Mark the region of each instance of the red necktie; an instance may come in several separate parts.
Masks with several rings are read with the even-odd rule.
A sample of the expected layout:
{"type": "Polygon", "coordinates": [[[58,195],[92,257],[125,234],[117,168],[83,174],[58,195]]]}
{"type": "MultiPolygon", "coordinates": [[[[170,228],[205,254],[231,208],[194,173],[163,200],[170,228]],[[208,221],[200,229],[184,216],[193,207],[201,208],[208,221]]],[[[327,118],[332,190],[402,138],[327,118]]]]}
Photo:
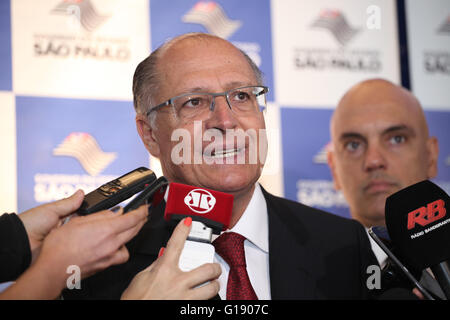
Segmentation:
{"type": "Polygon", "coordinates": [[[244,247],[244,242],[246,238],[239,234],[232,232],[225,232],[216,239],[213,244],[217,253],[226,261],[230,268],[228,279],[226,295],[226,300],[256,300],[258,299],[254,290],[250,282],[246,267],[244,247]]]}

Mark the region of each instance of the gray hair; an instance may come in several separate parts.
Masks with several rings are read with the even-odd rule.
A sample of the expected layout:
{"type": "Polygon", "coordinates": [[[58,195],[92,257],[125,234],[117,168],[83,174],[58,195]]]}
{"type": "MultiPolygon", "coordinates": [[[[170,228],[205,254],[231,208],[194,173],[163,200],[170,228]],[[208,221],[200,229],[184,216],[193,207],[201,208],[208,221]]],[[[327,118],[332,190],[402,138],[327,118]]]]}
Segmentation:
{"type": "MultiPolygon", "coordinates": [[[[159,59],[166,50],[177,42],[187,38],[199,39],[203,40],[218,37],[204,33],[188,33],[169,40],[152,52],[147,58],[140,62],[135,71],[132,84],[134,106],[136,113],[145,115],[154,105],[161,102],[155,101],[155,95],[158,91],[159,83],[159,75],[157,65],[159,59]]],[[[249,64],[259,85],[263,85],[263,75],[261,71],[249,56],[241,49],[237,48],[243,55],[249,64]]],[[[152,114],[150,120],[150,124],[154,126],[155,113],[152,114]]]]}

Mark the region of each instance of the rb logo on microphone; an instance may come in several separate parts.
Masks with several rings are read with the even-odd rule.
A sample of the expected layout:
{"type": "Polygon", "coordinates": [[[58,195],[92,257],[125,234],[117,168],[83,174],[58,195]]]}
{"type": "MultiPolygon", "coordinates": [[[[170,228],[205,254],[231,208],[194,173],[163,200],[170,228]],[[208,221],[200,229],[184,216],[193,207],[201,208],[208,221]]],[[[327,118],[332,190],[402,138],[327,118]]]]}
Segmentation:
{"type": "Polygon", "coordinates": [[[440,199],[435,201],[428,204],[427,207],[424,206],[410,212],[408,214],[407,228],[409,230],[413,229],[416,225],[416,223],[422,226],[425,226],[444,217],[446,214],[445,202],[440,199]]]}
{"type": "Polygon", "coordinates": [[[216,199],[209,191],[202,189],[194,189],[189,192],[184,199],[184,203],[193,211],[200,214],[204,214],[207,213],[213,209],[216,203],[216,199]]]}

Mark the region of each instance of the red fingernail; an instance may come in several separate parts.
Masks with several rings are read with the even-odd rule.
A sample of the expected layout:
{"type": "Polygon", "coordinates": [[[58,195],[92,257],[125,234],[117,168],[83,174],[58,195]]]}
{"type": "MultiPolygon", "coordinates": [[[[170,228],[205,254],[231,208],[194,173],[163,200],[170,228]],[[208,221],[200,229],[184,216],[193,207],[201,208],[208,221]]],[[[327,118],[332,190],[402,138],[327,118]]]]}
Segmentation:
{"type": "Polygon", "coordinates": [[[186,219],[185,217],[184,224],[189,227],[192,223],[192,219],[191,217],[187,217],[186,219]]]}
{"type": "Polygon", "coordinates": [[[162,256],[165,248],[163,247],[161,247],[158,254],[158,257],[162,256]]]}

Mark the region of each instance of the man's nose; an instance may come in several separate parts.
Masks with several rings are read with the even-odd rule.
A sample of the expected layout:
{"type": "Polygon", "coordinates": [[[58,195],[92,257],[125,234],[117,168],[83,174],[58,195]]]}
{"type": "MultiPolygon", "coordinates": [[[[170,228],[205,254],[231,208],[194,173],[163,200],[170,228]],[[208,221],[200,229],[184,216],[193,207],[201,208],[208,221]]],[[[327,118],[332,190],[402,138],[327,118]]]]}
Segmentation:
{"type": "Polygon", "coordinates": [[[226,96],[216,96],[213,101],[213,110],[210,112],[210,116],[207,120],[207,129],[212,128],[216,128],[224,132],[227,129],[232,129],[237,127],[238,122],[235,114],[231,106],[228,102],[226,96]]]}
{"type": "Polygon", "coordinates": [[[384,153],[381,147],[377,144],[371,144],[373,145],[369,145],[366,151],[364,162],[364,168],[365,170],[370,172],[376,170],[382,169],[386,169],[387,167],[387,161],[384,153]]]}

